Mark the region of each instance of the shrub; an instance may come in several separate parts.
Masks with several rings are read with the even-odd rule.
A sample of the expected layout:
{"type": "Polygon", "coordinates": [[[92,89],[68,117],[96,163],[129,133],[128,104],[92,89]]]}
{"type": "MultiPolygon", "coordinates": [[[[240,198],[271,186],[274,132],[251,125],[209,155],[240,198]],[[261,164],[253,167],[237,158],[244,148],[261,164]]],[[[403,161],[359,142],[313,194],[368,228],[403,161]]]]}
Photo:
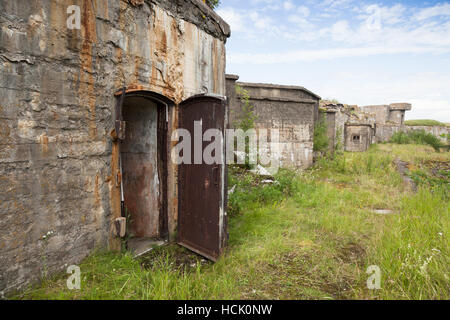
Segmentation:
{"type": "Polygon", "coordinates": [[[252,207],[260,207],[269,204],[277,204],[284,200],[286,197],[291,196],[296,193],[298,186],[297,174],[293,171],[289,169],[281,169],[273,177],[274,183],[262,183],[262,180],[266,180],[267,178],[256,175],[241,168],[229,166],[229,179],[228,183],[229,187],[234,187],[234,192],[228,196],[228,215],[233,216],[242,213],[244,208],[247,210],[252,207]]]}
{"type": "Polygon", "coordinates": [[[398,144],[413,144],[428,145],[434,148],[435,151],[439,152],[440,148],[444,148],[444,144],[437,137],[430,133],[425,132],[425,130],[414,130],[406,132],[396,132],[391,138],[390,142],[398,144]]]}
{"type": "Polygon", "coordinates": [[[241,114],[238,120],[234,123],[234,127],[241,129],[244,131],[254,128],[257,117],[254,113],[254,106],[250,102],[250,97],[248,91],[237,85],[235,89],[238,96],[239,96],[242,103],[242,109],[241,114]]]}
{"type": "Polygon", "coordinates": [[[325,116],[325,113],[321,113],[319,117],[319,120],[316,124],[314,129],[313,150],[316,151],[322,152],[327,150],[329,144],[329,140],[327,134],[327,128],[325,116]]]}
{"type": "Polygon", "coordinates": [[[220,0],[205,0],[204,2],[210,7],[213,9],[217,8],[220,4],[220,0]]]}
{"type": "MultiPolygon", "coordinates": [[[[237,85],[236,84],[235,90],[241,101],[241,111],[239,115],[239,119],[237,119],[233,124],[234,129],[243,129],[244,133],[250,130],[255,128],[255,121],[257,117],[254,113],[254,106],[250,102],[250,97],[248,91],[237,85]]],[[[245,166],[247,169],[251,169],[253,165],[250,165],[250,143],[249,139],[246,139],[245,144],[245,166]]],[[[250,139],[254,137],[253,134],[250,139]]]]}

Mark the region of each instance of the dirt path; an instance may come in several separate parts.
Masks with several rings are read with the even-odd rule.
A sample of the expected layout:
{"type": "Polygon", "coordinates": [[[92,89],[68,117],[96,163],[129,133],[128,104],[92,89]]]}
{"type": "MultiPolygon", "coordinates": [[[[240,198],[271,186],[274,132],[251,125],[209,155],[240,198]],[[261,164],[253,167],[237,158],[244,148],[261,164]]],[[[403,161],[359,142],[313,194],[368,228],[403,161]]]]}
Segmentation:
{"type": "Polygon", "coordinates": [[[403,181],[406,187],[410,190],[414,192],[418,191],[417,190],[417,187],[414,181],[410,178],[408,174],[409,172],[408,167],[409,163],[405,161],[399,160],[401,159],[396,159],[394,162],[396,166],[397,170],[402,176],[403,181]]]}

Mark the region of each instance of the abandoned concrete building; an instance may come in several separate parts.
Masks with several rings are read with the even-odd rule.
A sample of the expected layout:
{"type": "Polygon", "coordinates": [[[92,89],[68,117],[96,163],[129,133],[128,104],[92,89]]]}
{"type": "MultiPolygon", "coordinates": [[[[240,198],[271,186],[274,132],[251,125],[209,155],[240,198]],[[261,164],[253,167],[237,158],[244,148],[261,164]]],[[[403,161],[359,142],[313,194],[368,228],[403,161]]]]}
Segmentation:
{"type": "Polygon", "coordinates": [[[373,142],[375,133],[376,123],[375,116],[370,113],[362,111],[358,106],[335,103],[324,100],[320,102],[320,113],[326,116],[327,134],[329,142],[329,150],[332,152],[338,148],[346,151],[357,152],[366,151],[373,142]]]}
{"type": "Polygon", "coordinates": [[[371,124],[363,123],[347,123],[345,126],[345,151],[358,152],[366,151],[372,143],[373,136],[374,130],[371,124]]]}
{"type": "Polygon", "coordinates": [[[226,84],[229,109],[229,123],[232,127],[243,117],[242,110],[243,103],[242,98],[236,91],[236,85],[247,92],[249,96],[249,102],[252,107],[253,105],[254,125],[257,135],[260,129],[266,129],[269,136],[271,130],[277,129],[279,133],[279,139],[278,143],[271,141],[271,148],[276,143],[276,147],[279,153],[279,164],[281,167],[308,168],[313,164],[313,142],[314,126],[318,118],[318,108],[321,97],[304,88],[299,86],[292,86],[256,83],[238,82],[239,77],[236,75],[226,75],[226,84]]]}
{"type": "Polygon", "coordinates": [[[225,165],[177,165],[170,161],[170,150],[177,143],[170,138],[177,127],[192,130],[194,121],[202,121],[203,129],[217,128],[223,131],[226,125],[225,84],[225,43],[230,34],[229,26],[213,11],[200,0],[167,1],[161,0],[59,0],[17,0],[0,2],[0,231],[0,293],[18,289],[37,279],[46,272],[52,273],[69,265],[78,263],[97,247],[120,251],[125,217],[129,236],[139,239],[177,240],[182,245],[213,260],[217,258],[226,243],[225,180],[225,165]],[[72,5],[78,7],[81,20],[80,28],[68,28],[69,9],[72,5]]]}
{"type": "Polygon", "coordinates": [[[375,135],[375,143],[389,141],[392,136],[396,132],[400,130],[404,130],[405,111],[411,110],[411,104],[407,103],[393,103],[389,105],[378,105],[362,106],[361,109],[365,112],[371,113],[375,115],[376,126],[375,135]]]}

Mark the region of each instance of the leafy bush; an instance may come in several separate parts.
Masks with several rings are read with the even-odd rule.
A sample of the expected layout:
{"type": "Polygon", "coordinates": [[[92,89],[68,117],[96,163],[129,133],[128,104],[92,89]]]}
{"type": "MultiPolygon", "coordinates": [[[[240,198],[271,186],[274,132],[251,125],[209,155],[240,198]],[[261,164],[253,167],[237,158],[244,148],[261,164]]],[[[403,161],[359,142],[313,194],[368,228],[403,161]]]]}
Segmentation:
{"type": "Polygon", "coordinates": [[[237,85],[235,89],[238,96],[239,96],[242,103],[242,111],[238,120],[234,123],[234,127],[241,129],[244,131],[254,128],[255,122],[257,117],[254,113],[254,106],[250,102],[250,97],[248,91],[237,85]]]}
{"type": "Polygon", "coordinates": [[[314,129],[313,150],[316,151],[322,152],[327,150],[329,144],[329,140],[327,134],[327,128],[325,116],[325,113],[321,113],[319,117],[319,120],[316,124],[314,129]]]}
{"type": "Polygon", "coordinates": [[[230,166],[229,171],[228,184],[231,189],[234,185],[234,192],[229,195],[228,202],[228,215],[233,216],[242,212],[244,208],[248,209],[254,207],[260,207],[269,204],[278,204],[287,197],[293,195],[296,191],[298,186],[298,182],[296,173],[288,169],[280,169],[278,173],[274,176],[274,181],[271,183],[261,183],[267,178],[256,175],[239,167],[230,166]]]}
{"type": "Polygon", "coordinates": [[[207,5],[213,9],[218,7],[220,4],[220,0],[204,0],[204,1],[207,5]]]}
{"type": "Polygon", "coordinates": [[[335,148],[335,153],[338,154],[342,153],[344,150],[342,139],[343,139],[343,128],[339,128],[336,132],[336,142],[334,150],[335,148]]]}
{"type": "Polygon", "coordinates": [[[430,133],[425,132],[425,130],[421,130],[414,130],[406,132],[396,132],[391,138],[390,142],[398,144],[413,144],[428,145],[434,148],[435,151],[439,152],[441,148],[445,146],[437,137],[430,133]]]}
{"type": "MultiPolygon", "coordinates": [[[[241,101],[241,111],[239,114],[239,118],[233,123],[234,129],[242,129],[245,133],[252,129],[254,129],[255,125],[255,121],[257,117],[254,113],[254,106],[250,102],[250,97],[248,91],[237,85],[236,85],[235,89],[237,94],[241,101]]],[[[250,169],[253,167],[250,163],[250,143],[249,139],[253,138],[253,134],[250,138],[246,139],[245,146],[245,168],[250,169]]]]}

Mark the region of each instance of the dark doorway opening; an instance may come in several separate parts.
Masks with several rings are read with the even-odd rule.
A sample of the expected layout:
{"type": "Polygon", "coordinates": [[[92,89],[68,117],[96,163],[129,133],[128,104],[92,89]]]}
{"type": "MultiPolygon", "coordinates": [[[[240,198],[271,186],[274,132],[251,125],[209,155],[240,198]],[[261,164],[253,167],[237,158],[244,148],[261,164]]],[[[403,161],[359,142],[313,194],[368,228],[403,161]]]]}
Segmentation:
{"type": "Polygon", "coordinates": [[[127,247],[136,255],[140,255],[151,249],[154,245],[158,245],[167,240],[168,235],[167,184],[167,130],[168,104],[163,101],[144,94],[135,93],[125,95],[122,107],[122,116],[125,123],[125,136],[120,149],[120,159],[122,175],[122,186],[123,214],[127,219],[127,247]]]}

